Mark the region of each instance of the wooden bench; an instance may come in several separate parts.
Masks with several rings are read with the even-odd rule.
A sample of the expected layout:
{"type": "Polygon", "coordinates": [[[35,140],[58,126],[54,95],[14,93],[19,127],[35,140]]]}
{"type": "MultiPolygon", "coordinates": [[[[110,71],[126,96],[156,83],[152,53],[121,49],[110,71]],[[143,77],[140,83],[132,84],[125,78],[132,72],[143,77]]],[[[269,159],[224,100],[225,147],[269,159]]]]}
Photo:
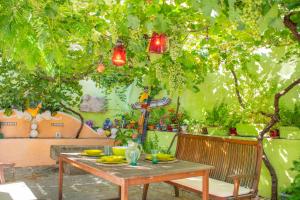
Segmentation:
{"type": "MultiPolygon", "coordinates": [[[[259,179],[261,170],[262,152],[262,146],[256,141],[224,138],[218,137],[193,135],[185,134],[178,135],[176,154],[177,159],[201,163],[214,166],[215,168],[210,171],[209,188],[209,195],[211,199],[248,199],[257,197],[259,179]]],[[[175,189],[175,196],[179,196],[178,188],[187,190],[198,193],[201,193],[202,180],[200,176],[195,178],[183,179],[170,181],[166,183],[173,185],[175,189]]],[[[146,198],[149,185],[145,185],[144,190],[143,199],[145,200],[146,198]]]]}

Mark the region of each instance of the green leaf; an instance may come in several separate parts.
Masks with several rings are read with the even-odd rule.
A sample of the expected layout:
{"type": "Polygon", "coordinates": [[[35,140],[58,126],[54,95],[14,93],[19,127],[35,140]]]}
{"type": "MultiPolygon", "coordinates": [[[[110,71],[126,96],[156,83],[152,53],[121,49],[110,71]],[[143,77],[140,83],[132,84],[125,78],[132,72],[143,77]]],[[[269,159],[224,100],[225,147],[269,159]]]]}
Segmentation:
{"type": "Polygon", "coordinates": [[[146,31],[150,33],[153,32],[153,28],[154,26],[152,22],[151,21],[147,21],[145,24],[146,31]]]}
{"type": "Polygon", "coordinates": [[[206,17],[211,17],[211,16],[213,9],[215,12],[219,12],[218,0],[203,0],[202,3],[203,11],[204,15],[208,16],[206,17]]]}
{"type": "Polygon", "coordinates": [[[159,33],[163,33],[167,32],[168,28],[169,29],[170,20],[163,15],[159,14],[156,18],[154,24],[154,28],[157,30],[155,31],[159,33]]]}
{"type": "Polygon", "coordinates": [[[291,16],[291,19],[294,23],[299,24],[300,24],[300,12],[296,13],[295,14],[291,16]]]}
{"type": "Polygon", "coordinates": [[[135,29],[139,28],[140,22],[139,18],[137,16],[129,15],[127,18],[128,23],[128,27],[133,28],[131,29],[135,29]]]}
{"type": "Polygon", "coordinates": [[[274,4],[271,8],[263,18],[259,20],[258,25],[259,25],[259,29],[261,33],[264,33],[265,31],[268,27],[278,16],[278,4],[274,4]]]}
{"type": "Polygon", "coordinates": [[[297,2],[292,2],[287,4],[287,8],[290,10],[295,9],[299,7],[300,7],[300,2],[299,1],[297,2]]]}
{"type": "Polygon", "coordinates": [[[229,13],[228,11],[229,15],[229,19],[234,19],[238,18],[238,12],[235,10],[234,5],[236,1],[237,0],[228,0],[229,8],[229,13]]]}
{"type": "Polygon", "coordinates": [[[56,17],[57,13],[57,9],[58,9],[56,4],[54,3],[48,3],[45,7],[44,12],[45,10],[45,14],[50,18],[52,18],[56,17]]]}

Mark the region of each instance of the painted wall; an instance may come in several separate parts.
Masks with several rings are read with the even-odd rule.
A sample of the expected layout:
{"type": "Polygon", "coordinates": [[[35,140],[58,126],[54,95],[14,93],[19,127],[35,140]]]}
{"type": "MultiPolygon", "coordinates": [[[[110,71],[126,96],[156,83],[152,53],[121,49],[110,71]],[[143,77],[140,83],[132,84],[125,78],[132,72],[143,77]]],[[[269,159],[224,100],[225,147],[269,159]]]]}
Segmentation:
{"type": "MultiPolygon", "coordinates": [[[[57,132],[61,133],[61,138],[75,138],[78,130],[81,124],[79,120],[71,115],[62,112],[58,112],[56,116],[51,119],[43,119],[42,121],[38,122],[38,126],[37,130],[39,133],[38,138],[55,138],[57,132]]],[[[23,115],[18,115],[16,110],[11,116],[6,116],[3,111],[0,111],[0,120],[2,124],[1,128],[1,132],[2,132],[5,138],[28,138],[30,133],[31,127],[31,123],[29,120],[25,120],[23,115]]],[[[80,138],[103,138],[106,136],[97,134],[93,129],[86,125],[85,124],[80,135],[80,138]]]]}

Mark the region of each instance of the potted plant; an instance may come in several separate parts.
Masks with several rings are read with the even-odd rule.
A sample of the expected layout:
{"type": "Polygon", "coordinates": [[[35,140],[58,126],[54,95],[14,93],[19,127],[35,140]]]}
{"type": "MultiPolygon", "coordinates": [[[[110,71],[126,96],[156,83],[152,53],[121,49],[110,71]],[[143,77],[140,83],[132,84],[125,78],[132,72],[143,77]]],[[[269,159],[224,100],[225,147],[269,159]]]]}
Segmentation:
{"type": "Polygon", "coordinates": [[[226,125],[228,121],[229,113],[228,105],[222,102],[222,103],[215,105],[211,111],[207,111],[206,121],[208,132],[211,135],[219,135],[223,136],[227,135],[228,131],[226,125]]]}
{"type": "Polygon", "coordinates": [[[131,129],[129,130],[130,129],[126,130],[121,130],[120,128],[117,134],[115,139],[119,144],[120,146],[124,146],[128,145],[128,141],[132,140],[132,136],[136,134],[135,132],[137,131],[131,129]]]}
{"type": "Polygon", "coordinates": [[[135,129],[136,127],[136,121],[132,120],[130,120],[129,124],[127,126],[128,129],[135,129]]]}
{"type": "Polygon", "coordinates": [[[148,120],[148,130],[154,130],[155,129],[155,125],[156,123],[155,119],[154,119],[150,117],[148,120]]]}
{"type": "Polygon", "coordinates": [[[279,130],[280,128],[280,133],[281,137],[291,139],[298,139],[300,134],[300,103],[295,103],[294,108],[288,108],[287,106],[281,105],[280,108],[280,125],[279,130]]]}
{"type": "Polygon", "coordinates": [[[291,170],[295,172],[297,172],[296,173],[295,177],[293,181],[288,187],[283,190],[280,195],[282,200],[298,200],[300,196],[300,158],[297,160],[293,161],[293,166],[291,170]]]}
{"type": "Polygon", "coordinates": [[[238,134],[236,126],[240,121],[240,116],[239,116],[235,113],[230,113],[227,117],[227,121],[225,125],[225,126],[227,129],[228,131],[229,129],[229,135],[232,136],[237,136],[238,134]]]}
{"type": "Polygon", "coordinates": [[[269,136],[274,139],[275,138],[279,138],[280,136],[280,132],[278,128],[274,128],[276,129],[271,129],[269,133],[269,136]]]}

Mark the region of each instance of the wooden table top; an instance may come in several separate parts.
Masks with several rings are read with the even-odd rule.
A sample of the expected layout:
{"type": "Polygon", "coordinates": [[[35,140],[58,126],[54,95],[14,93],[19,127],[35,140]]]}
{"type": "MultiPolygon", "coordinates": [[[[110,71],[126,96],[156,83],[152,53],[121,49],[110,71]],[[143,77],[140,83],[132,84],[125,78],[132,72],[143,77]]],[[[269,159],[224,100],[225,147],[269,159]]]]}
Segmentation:
{"type": "Polygon", "coordinates": [[[87,156],[82,156],[78,153],[65,153],[60,155],[77,163],[85,164],[89,166],[119,178],[125,179],[140,178],[144,178],[155,177],[168,174],[175,174],[189,172],[196,172],[202,170],[207,170],[215,168],[212,166],[191,162],[179,160],[176,162],[167,163],[153,164],[149,161],[145,161],[144,156],[141,156],[138,162],[138,166],[123,165],[109,166],[103,166],[102,164],[96,163],[96,158],[86,157],[87,156]]]}

